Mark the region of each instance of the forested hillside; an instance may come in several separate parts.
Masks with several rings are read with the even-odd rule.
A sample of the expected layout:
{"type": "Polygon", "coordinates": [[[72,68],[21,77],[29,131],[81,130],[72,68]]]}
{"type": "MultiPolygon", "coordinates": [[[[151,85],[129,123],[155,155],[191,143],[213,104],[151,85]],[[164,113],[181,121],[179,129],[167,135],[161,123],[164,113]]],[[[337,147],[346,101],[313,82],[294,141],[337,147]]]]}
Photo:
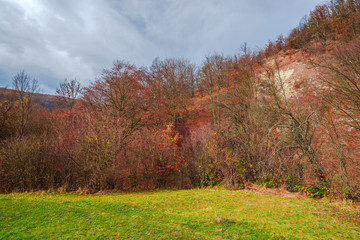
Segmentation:
{"type": "Polygon", "coordinates": [[[324,5],[319,6],[286,37],[281,36],[262,50],[253,51],[242,45],[241,51],[228,58],[220,54],[206,56],[200,67],[184,59],[155,59],[151,66],[141,68],[124,60],[115,62],[112,68],[104,70],[101,76],[89,86],[83,87],[75,80],[66,80],[58,87],[54,107],[42,107],[34,99],[38,86],[38,82],[22,71],[13,78],[14,88],[11,97],[2,97],[0,107],[0,190],[4,192],[52,189],[97,191],[102,190],[130,190],[164,188],[186,188],[222,185],[232,188],[244,188],[247,183],[255,183],[269,187],[284,187],[289,191],[305,191],[310,197],[321,198],[330,194],[354,200],[360,199],[360,144],[360,0],[336,0],[324,5]]]}

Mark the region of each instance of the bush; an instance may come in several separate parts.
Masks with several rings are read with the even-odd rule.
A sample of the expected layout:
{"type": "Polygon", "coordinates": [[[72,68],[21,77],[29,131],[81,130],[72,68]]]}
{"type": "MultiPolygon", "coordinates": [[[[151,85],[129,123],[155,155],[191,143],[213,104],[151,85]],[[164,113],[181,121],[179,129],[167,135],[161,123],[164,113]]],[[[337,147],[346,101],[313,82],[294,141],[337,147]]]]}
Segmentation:
{"type": "Polygon", "coordinates": [[[200,165],[199,167],[200,171],[199,176],[200,174],[200,186],[204,187],[209,186],[213,186],[217,185],[223,180],[223,176],[220,171],[208,172],[203,168],[200,165]]]}
{"type": "Polygon", "coordinates": [[[283,186],[285,186],[287,191],[292,192],[298,192],[300,189],[299,181],[296,179],[287,174],[283,174],[282,173],[278,174],[269,174],[256,177],[255,178],[255,184],[267,187],[268,188],[275,188],[283,186]]]}
{"type": "Polygon", "coordinates": [[[266,174],[268,175],[264,175],[256,177],[255,178],[255,184],[267,187],[268,188],[274,188],[279,187],[281,186],[283,181],[282,182],[281,174],[275,174],[277,175],[270,174],[266,174]]]}
{"type": "Polygon", "coordinates": [[[345,196],[346,199],[349,200],[350,200],[355,203],[359,202],[360,198],[360,193],[355,191],[348,191],[345,196]]]}
{"type": "Polygon", "coordinates": [[[333,198],[337,198],[350,201],[351,202],[356,203],[360,201],[360,192],[357,191],[349,188],[345,190],[333,191],[331,194],[333,198]]]}
{"type": "Polygon", "coordinates": [[[300,184],[299,180],[288,175],[283,179],[285,180],[284,183],[286,187],[286,190],[290,192],[296,192],[300,191],[300,184]]]}
{"type": "Polygon", "coordinates": [[[44,187],[49,187],[50,182],[48,178],[46,164],[43,157],[44,147],[37,139],[25,137],[17,137],[2,143],[3,144],[0,155],[2,177],[0,190],[3,192],[7,192],[15,190],[19,191],[32,190],[37,190],[44,187]]]}
{"type": "Polygon", "coordinates": [[[318,182],[318,183],[307,185],[301,188],[301,191],[305,192],[308,197],[312,198],[316,198],[318,199],[323,198],[329,195],[330,191],[327,184],[323,182],[318,182]]]}

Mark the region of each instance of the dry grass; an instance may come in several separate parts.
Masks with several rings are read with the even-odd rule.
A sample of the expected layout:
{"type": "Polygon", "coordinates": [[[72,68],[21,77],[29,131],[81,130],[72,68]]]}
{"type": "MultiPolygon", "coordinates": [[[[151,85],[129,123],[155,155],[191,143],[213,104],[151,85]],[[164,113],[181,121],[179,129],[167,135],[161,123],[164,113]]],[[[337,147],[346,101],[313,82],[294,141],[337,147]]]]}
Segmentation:
{"type": "Polygon", "coordinates": [[[265,194],[270,195],[278,196],[295,199],[304,198],[307,196],[304,193],[300,192],[292,193],[283,188],[268,188],[264,186],[253,184],[249,185],[247,185],[245,191],[256,192],[265,194]]]}

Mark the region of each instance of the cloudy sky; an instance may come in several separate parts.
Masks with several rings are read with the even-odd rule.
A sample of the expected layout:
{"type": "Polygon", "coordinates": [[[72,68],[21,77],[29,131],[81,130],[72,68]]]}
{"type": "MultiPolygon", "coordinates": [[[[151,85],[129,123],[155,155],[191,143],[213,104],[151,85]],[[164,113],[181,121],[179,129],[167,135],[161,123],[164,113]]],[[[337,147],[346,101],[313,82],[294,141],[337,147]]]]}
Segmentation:
{"type": "Polygon", "coordinates": [[[109,68],[115,60],[125,60],[140,66],[149,66],[156,56],[161,59],[169,57],[187,58],[199,65],[205,56],[215,52],[231,55],[237,52],[244,41],[253,49],[261,48],[270,40],[275,40],[279,34],[287,35],[291,29],[297,26],[301,19],[323,1],[317,0],[129,0],[0,0],[0,87],[11,87],[12,76],[21,70],[34,77],[40,82],[43,92],[52,94],[63,78],[77,78],[85,85],[94,80],[104,68],[109,68]]]}

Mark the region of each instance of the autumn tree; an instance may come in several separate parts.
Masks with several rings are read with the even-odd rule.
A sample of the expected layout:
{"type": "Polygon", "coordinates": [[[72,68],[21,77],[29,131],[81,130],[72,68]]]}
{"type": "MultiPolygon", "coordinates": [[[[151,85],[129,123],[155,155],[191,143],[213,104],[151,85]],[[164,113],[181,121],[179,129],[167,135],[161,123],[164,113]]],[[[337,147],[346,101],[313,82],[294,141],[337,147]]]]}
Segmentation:
{"type": "Polygon", "coordinates": [[[300,23],[298,27],[294,28],[287,39],[287,47],[296,49],[307,48],[313,44],[320,43],[325,47],[327,46],[329,42],[332,44],[336,41],[349,41],[355,38],[359,35],[360,31],[359,25],[360,21],[360,0],[333,0],[328,3],[317,6],[315,10],[311,12],[309,17],[305,17],[300,23]]]}
{"type": "Polygon", "coordinates": [[[206,57],[204,61],[200,71],[201,87],[204,88],[210,97],[211,103],[211,108],[213,120],[213,124],[219,124],[221,117],[221,108],[219,104],[223,102],[222,96],[221,94],[221,90],[228,85],[227,64],[227,59],[221,55],[216,54],[206,57]]]}
{"type": "MultiPolygon", "coordinates": [[[[256,66],[260,66],[254,53],[245,51],[240,55],[229,62],[228,71],[230,86],[226,89],[224,105],[222,104],[227,121],[230,125],[229,132],[229,138],[232,151],[237,154],[237,157],[243,161],[243,168],[248,170],[250,173],[250,169],[260,172],[266,167],[269,156],[269,151],[268,146],[265,142],[268,129],[274,119],[273,115],[267,108],[266,103],[261,95],[259,84],[256,73],[256,66]]],[[[254,172],[252,174],[248,174],[248,178],[253,176],[254,172]]]]}
{"type": "Polygon", "coordinates": [[[329,135],[333,142],[334,146],[337,150],[338,155],[337,159],[342,179],[346,186],[352,188],[357,184],[359,186],[360,183],[354,178],[360,171],[358,154],[360,149],[358,148],[360,132],[360,52],[360,37],[346,45],[337,47],[329,58],[318,62],[311,63],[323,70],[323,75],[322,80],[328,92],[325,96],[325,102],[327,106],[327,111],[329,126],[329,135]]]}
{"type": "Polygon", "coordinates": [[[114,184],[127,175],[119,173],[115,173],[118,168],[136,175],[136,163],[131,163],[130,150],[125,147],[133,140],[134,133],[147,124],[147,120],[151,117],[147,113],[150,103],[146,98],[146,85],[144,81],[144,72],[140,70],[134,65],[121,61],[117,61],[111,69],[105,70],[100,78],[88,88],[84,92],[85,107],[87,111],[83,115],[83,121],[87,121],[87,127],[83,130],[82,144],[82,149],[83,159],[87,159],[91,174],[92,184],[95,188],[105,188],[114,184]]]}
{"type": "Polygon", "coordinates": [[[331,17],[329,9],[327,5],[319,5],[315,10],[310,13],[309,23],[308,24],[312,31],[312,33],[318,42],[319,42],[324,46],[326,46],[327,42],[327,41],[330,37],[331,31],[332,30],[330,25],[331,23],[331,17]]]}
{"type": "Polygon", "coordinates": [[[196,68],[194,64],[190,63],[190,61],[182,59],[167,59],[163,60],[155,59],[149,69],[147,76],[147,82],[154,100],[153,105],[160,111],[162,111],[170,116],[171,121],[176,121],[185,117],[187,113],[189,101],[192,96],[194,96],[194,92],[197,86],[197,79],[196,68]]]}
{"type": "Polygon", "coordinates": [[[204,78],[202,83],[206,85],[210,94],[214,89],[215,93],[211,100],[213,107],[213,113],[216,117],[217,123],[212,129],[213,133],[209,136],[202,136],[209,138],[205,145],[196,150],[203,153],[203,157],[199,160],[200,170],[202,174],[203,181],[214,182],[223,181],[230,186],[238,186],[254,179],[255,174],[259,173],[267,159],[269,152],[265,143],[268,128],[271,122],[271,118],[265,108],[262,99],[257,96],[258,94],[255,69],[258,62],[257,55],[248,50],[245,44],[242,50],[242,54],[234,56],[233,58],[228,58],[219,64],[212,66],[204,66],[202,74],[204,78]],[[216,66],[218,66],[218,72],[214,71],[216,66]],[[217,113],[221,113],[221,118],[218,117],[217,113]]]}
{"type": "Polygon", "coordinates": [[[310,44],[312,36],[311,31],[311,29],[309,25],[309,18],[308,16],[304,16],[297,27],[293,29],[286,40],[286,44],[287,48],[300,49],[304,48],[305,47],[309,44],[310,44]]]}
{"type": "Polygon", "coordinates": [[[314,65],[328,70],[327,75],[323,79],[326,85],[331,88],[331,97],[327,98],[327,102],[337,109],[340,114],[349,121],[350,126],[356,129],[360,130],[360,122],[359,118],[360,114],[360,83],[359,79],[360,75],[360,37],[346,46],[341,46],[336,49],[332,55],[331,59],[326,64],[313,62],[314,65]]]}
{"type": "MultiPolygon", "coordinates": [[[[310,102],[313,99],[309,90],[304,98],[299,97],[298,99],[303,101],[303,105],[299,106],[293,101],[290,99],[285,80],[277,60],[275,60],[275,65],[267,68],[265,76],[269,85],[269,96],[271,96],[273,103],[272,111],[277,114],[277,121],[270,130],[271,133],[281,131],[282,138],[279,138],[275,148],[275,153],[285,153],[293,155],[298,155],[290,150],[299,150],[301,154],[305,156],[308,160],[316,178],[322,182],[326,182],[327,180],[323,165],[321,164],[315,142],[317,130],[320,124],[320,107],[316,103],[321,102],[315,98],[313,102],[310,102]],[[305,100],[310,103],[304,105],[305,100]]],[[[297,159],[295,166],[299,166],[298,170],[303,169],[300,159],[297,159]]],[[[298,173],[298,177],[302,179],[302,172],[298,173]]]]}
{"type": "Polygon", "coordinates": [[[360,0],[334,0],[329,3],[329,9],[331,10],[332,18],[332,26],[336,32],[338,39],[350,40],[356,37],[360,32],[359,24],[360,22],[360,0]]]}

